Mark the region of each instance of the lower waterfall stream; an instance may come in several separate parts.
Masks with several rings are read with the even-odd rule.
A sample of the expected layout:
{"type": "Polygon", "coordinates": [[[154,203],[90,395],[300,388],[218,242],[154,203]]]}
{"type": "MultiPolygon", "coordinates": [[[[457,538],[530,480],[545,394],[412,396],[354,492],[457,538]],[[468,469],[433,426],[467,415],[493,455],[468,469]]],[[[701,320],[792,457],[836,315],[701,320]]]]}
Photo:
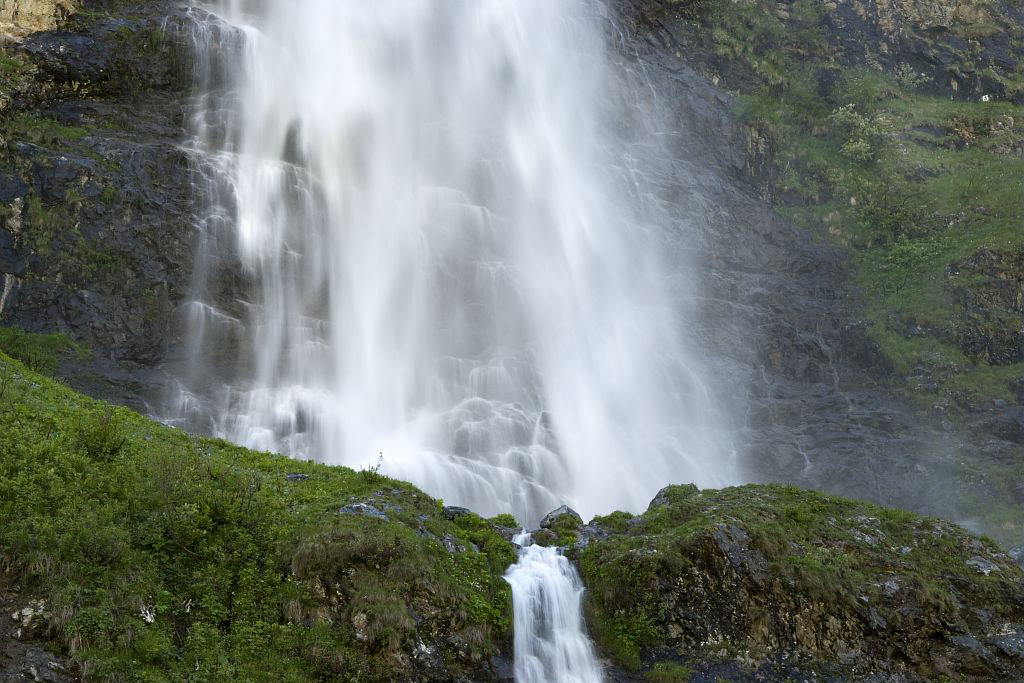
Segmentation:
{"type": "Polygon", "coordinates": [[[506,578],[512,588],[514,605],[515,647],[514,671],[516,683],[598,683],[602,681],[601,667],[595,656],[594,649],[585,632],[581,609],[583,586],[577,572],[557,548],[533,545],[530,534],[524,532],[513,540],[521,548],[518,562],[509,568],[506,578]]]}

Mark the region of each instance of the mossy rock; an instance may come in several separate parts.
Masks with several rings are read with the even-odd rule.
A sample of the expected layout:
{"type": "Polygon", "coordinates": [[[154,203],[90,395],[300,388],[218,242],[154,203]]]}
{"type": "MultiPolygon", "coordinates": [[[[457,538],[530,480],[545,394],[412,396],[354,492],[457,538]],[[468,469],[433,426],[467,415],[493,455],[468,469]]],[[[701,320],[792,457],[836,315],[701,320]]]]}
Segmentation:
{"type": "Polygon", "coordinates": [[[723,659],[745,662],[755,669],[768,661],[798,662],[806,670],[856,678],[876,674],[903,675],[908,680],[1011,680],[1024,675],[1024,659],[1016,644],[1024,637],[1024,572],[1000,547],[947,522],[868,504],[786,487],[753,485],[714,491],[699,491],[692,487],[669,487],[645,514],[624,525],[619,517],[596,518],[589,527],[607,526],[608,533],[592,535],[585,546],[571,549],[587,588],[588,623],[599,645],[626,669],[650,669],[656,678],[669,664],[651,668],[658,661],[693,663],[723,659]]]}

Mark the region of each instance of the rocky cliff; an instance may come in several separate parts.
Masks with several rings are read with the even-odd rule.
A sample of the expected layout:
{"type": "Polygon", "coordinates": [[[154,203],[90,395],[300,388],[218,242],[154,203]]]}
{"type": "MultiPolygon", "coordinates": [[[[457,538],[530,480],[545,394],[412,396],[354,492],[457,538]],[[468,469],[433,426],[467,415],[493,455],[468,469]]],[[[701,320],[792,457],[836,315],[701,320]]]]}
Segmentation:
{"type": "MultiPolygon", "coordinates": [[[[1007,109],[1017,95],[1019,9],[1011,3],[836,3],[682,2],[625,0],[616,4],[610,29],[622,45],[622,77],[649,80],[655,94],[650,103],[672,127],[659,184],[674,216],[698,224],[699,244],[679,244],[678,260],[700,268],[703,345],[722,385],[731,387],[739,456],[748,479],[791,482],[971,521],[1010,544],[1020,542],[1020,389],[1019,185],[992,181],[1019,176],[1021,118],[1007,109]]],[[[192,181],[183,143],[190,77],[187,14],[160,0],[134,3],[95,0],[67,18],[64,3],[37,3],[20,14],[19,40],[4,49],[3,171],[0,175],[0,320],[35,332],[65,332],[92,351],[91,360],[65,364],[65,376],[80,389],[138,407],[159,410],[167,375],[160,369],[182,348],[179,309],[186,299],[193,258],[192,181]],[[25,34],[35,23],[45,5],[61,29],[25,34]]],[[[230,300],[239,283],[219,287],[230,300]]]]}
{"type": "Polygon", "coordinates": [[[14,41],[5,46],[0,76],[0,321],[32,331],[65,332],[92,351],[92,360],[66,369],[69,379],[94,394],[138,405],[155,394],[148,371],[162,359],[174,339],[174,312],[185,293],[190,276],[192,239],[190,173],[185,153],[180,148],[190,71],[187,35],[179,32],[181,20],[166,2],[89,2],[69,18],[63,15],[68,3],[16,1],[2,6],[15,20],[14,41]],[[60,22],[60,29],[23,33],[60,22]]]}
{"type": "Polygon", "coordinates": [[[1021,274],[1017,268],[1024,244],[1022,68],[1024,53],[1022,8],[1014,2],[708,2],[622,2],[632,50],[678,104],[678,128],[694,131],[680,149],[707,169],[721,168],[707,194],[721,213],[709,221],[707,294],[713,347],[748,370],[725,370],[731,384],[748,387],[742,447],[751,476],[803,484],[937,512],[974,524],[1010,544],[1020,543],[1021,419],[1021,274]],[[744,187],[772,205],[775,214],[766,218],[742,196],[744,187]],[[717,99],[710,91],[726,90],[728,116],[709,116],[717,99]]]}

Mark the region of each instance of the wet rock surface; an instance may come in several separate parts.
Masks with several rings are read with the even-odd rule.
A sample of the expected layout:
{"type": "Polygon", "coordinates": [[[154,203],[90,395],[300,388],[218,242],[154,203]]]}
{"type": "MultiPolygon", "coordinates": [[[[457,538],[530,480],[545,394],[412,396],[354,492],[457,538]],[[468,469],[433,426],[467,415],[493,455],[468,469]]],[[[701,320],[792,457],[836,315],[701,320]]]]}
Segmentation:
{"type": "Polygon", "coordinates": [[[185,19],[169,2],[142,2],[110,12],[106,6],[62,21],[60,30],[33,33],[7,49],[17,68],[9,83],[10,104],[0,112],[0,278],[4,293],[0,323],[40,332],[65,332],[92,351],[91,362],[71,362],[62,371],[75,386],[92,394],[144,409],[147,400],[160,394],[151,369],[177,341],[176,311],[186,292],[192,261],[191,177],[185,152],[180,148],[185,97],[190,80],[187,39],[181,30],[185,19]]]}
{"type": "Polygon", "coordinates": [[[24,596],[17,585],[12,583],[4,576],[0,576],[0,682],[13,683],[22,681],[38,683],[73,683],[80,680],[76,666],[66,657],[55,654],[42,645],[46,635],[48,616],[45,602],[24,596]]]}
{"type": "Polygon", "coordinates": [[[757,144],[733,116],[737,101],[709,81],[708,49],[693,50],[701,24],[686,21],[685,10],[664,11],[665,3],[631,0],[620,3],[627,53],[637,57],[624,68],[644,77],[658,97],[647,103],[664,114],[664,174],[656,180],[680,233],[673,256],[680,269],[693,271],[700,314],[700,344],[717,385],[731,388],[718,397],[735,419],[732,428],[743,480],[785,482],[954,517],[948,489],[958,436],[889,394],[885,378],[889,370],[858,318],[859,302],[841,250],[821,243],[778,216],[762,198],[757,144]]]}

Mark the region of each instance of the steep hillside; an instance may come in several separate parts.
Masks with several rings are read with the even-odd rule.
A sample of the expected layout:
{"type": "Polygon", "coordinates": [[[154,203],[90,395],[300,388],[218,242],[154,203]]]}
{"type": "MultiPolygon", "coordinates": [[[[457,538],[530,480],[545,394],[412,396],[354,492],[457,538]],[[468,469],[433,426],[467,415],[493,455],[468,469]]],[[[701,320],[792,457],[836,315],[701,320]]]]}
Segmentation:
{"type": "Polygon", "coordinates": [[[501,575],[515,558],[514,548],[488,523],[465,510],[448,508],[406,484],[367,471],[355,472],[246,451],[223,442],[188,436],[122,409],[88,399],[0,354],[0,567],[0,599],[18,627],[0,630],[0,669],[24,673],[37,663],[21,642],[45,641],[68,658],[64,668],[96,681],[227,680],[313,681],[341,677],[353,680],[493,680],[502,655],[509,656],[510,592],[501,575]]]}

